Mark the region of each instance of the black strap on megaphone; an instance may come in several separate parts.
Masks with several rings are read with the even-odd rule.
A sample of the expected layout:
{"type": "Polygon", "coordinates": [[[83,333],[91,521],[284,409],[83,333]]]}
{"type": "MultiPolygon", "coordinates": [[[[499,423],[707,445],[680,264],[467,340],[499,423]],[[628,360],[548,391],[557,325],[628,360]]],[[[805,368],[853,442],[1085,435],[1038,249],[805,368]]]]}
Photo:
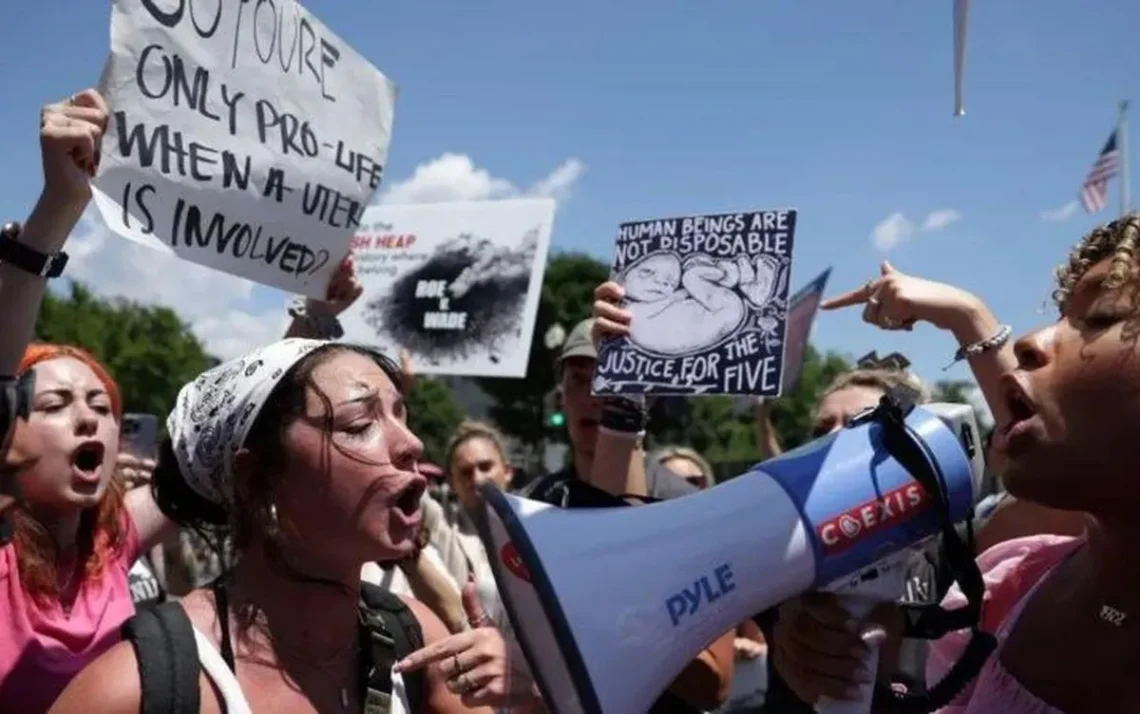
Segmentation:
{"type": "Polygon", "coordinates": [[[971,631],[970,639],[962,655],[941,680],[921,693],[899,693],[880,683],[876,689],[876,710],[900,714],[922,714],[940,709],[950,703],[980,672],[986,661],[996,648],[996,637],[979,629],[985,588],[972,546],[963,539],[952,521],[947,486],[941,468],[924,442],[905,421],[915,405],[915,393],[904,385],[890,389],[875,408],[858,421],[876,421],[883,426],[883,444],[888,452],[926,491],[938,516],[944,554],[956,581],[967,600],[967,606],[949,611],[938,605],[902,605],[905,627],[903,636],[924,639],[937,639],[951,632],[967,629],[971,631]]]}

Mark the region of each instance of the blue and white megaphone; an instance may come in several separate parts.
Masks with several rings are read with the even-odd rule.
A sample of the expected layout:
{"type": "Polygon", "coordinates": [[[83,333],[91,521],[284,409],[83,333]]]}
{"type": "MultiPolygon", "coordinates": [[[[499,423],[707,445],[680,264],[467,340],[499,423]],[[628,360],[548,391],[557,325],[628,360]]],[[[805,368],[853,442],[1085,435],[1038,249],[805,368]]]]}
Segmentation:
{"type": "MultiPolygon", "coordinates": [[[[548,706],[557,714],[633,714],[645,712],[699,651],[744,620],[804,591],[830,589],[850,595],[854,611],[866,599],[895,600],[902,593],[901,563],[902,553],[970,515],[984,469],[984,455],[971,406],[933,403],[904,410],[889,406],[887,397],[881,406],[862,415],[842,430],[760,464],[739,477],[684,498],[637,507],[565,510],[484,487],[484,508],[475,516],[509,617],[548,706]],[[918,469],[926,478],[911,476],[918,469]]],[[[832,702],[822,706],[826,711],[869,711],[870,689],[863,703],[832,702]]]]}

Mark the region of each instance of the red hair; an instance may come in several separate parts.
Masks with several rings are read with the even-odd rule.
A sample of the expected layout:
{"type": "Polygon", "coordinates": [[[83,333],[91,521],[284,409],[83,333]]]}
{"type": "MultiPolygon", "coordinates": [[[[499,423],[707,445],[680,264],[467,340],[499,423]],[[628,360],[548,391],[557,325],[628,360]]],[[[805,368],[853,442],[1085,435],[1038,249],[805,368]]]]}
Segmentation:
{"type": "MultiPolygon", "coordinates": [[[[102,577],[107,565],[125,547],[128,525],[124,502],[124,488],[116,473],[98,505],[82,514],[76,540],[77,556],[84,564],[84,580],[96,580],[102,577]]],[[[58,553],[55,544],[47,530],[23,508],[15,508],[13,515],[13,541],[16,551],[19,574],[25,591],[37,598],[56,598],[60,596],[57,571],[58,553]]],[[[115,421],[120,423],[122,415],[121,392],[107,369],[87,351],[75,346],[34,343],[28,347],[18,368],[18,374],[25,373],[39,363],[60,358],[73,358],[88,366],[104,386],[110,400],[115,421]]]]}

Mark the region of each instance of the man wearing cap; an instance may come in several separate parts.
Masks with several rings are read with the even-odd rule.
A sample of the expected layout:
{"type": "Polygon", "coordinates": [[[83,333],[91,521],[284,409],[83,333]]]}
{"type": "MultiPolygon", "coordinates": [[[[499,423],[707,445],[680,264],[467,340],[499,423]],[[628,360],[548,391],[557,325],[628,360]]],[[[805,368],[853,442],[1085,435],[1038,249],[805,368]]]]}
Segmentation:
{"type": "MultiPolygon", "coordinates": [[[[564,508],[592,505],[578,500],[572,487],[575,482],[584,482],[613,495],[645,496],[661,500],[683,496],[699,490],[661,464],[647,462],[642,446],[647,417],[645,401],[623,397],[597,397],[592,394],[591,385],[598,352],[591,336],[595,320],[587,319],[577,324],[564,342],[558,364],[559,385],[572,454],[569,464],[561,470],[537,479],[522,490],[520,495],[564,508]]],[[[687,714],[715,709],[726,699],[730,690],[733,671],[733,632],[728,632],[693,660],[649,710],[650,714],[687,714]]]]}

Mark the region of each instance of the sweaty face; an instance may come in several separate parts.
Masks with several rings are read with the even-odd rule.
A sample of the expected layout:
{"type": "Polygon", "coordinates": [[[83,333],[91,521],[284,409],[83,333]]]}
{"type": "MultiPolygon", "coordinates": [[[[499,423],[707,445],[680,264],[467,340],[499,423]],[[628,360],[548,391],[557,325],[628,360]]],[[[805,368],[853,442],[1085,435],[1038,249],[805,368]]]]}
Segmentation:
{"type": "Polygon", "coordinates": [[[358,565],[368,560],[396,560],[414,552],[421,521],[420,499],[426,488],[426,479],[417,472],[417,465],[424,444],[407,428],[404,400],[387,374],[369,357],[352,352],[337,352],[313,369],[306,399],[306,414],[289,425],[285,433],[286,469],[273,495],[279,518],[293,527],[303,547],[332,562],[358,565]]]}
{"type": "Polygon", "coordinates": [[[1019,339],[1014,346],[1019,368],[1004,379],[1004,396],[1012,416],[1009,422],[998,427],[992,447],[1002,464],[1002,480],[1012,494],[1056,508],[1089,511],[1098,515],[1118,514],[1126,518],[1137,506],[1136,476],[1140,471],[1140,452],[1135,448],[1140,428],[1140,297],[1137,293],[1135,273],[1124,287],[1112,290],[1102,285],[1111,263],[1107,259],[1090,268],[1071,292],[1059,321],[1019,339]]]}
{"type": "Polygon", "coordinates": [[[625,277],[624,287],[626,295],[634,301],[651,302],[671,296],[680,285],[681,269],[679,260],[671,254],[662,254],[647,258],[633,267],[625,277]]]}
{"type": "Polygon", "coordinates": [[[65,512],[96,506],[103,495],[114,472],[119,440],[119,426],[113,415],[111,401],[103,384],[92,370],[79,359],[62,357],[42,362],[35,366],[36,386],[31,413],[25,426],[17,428],[10,450],[16,457],[32,463],[17,476],[22,497],[33,508],[51,512],[65,512]]]}
{"type": "Polygon", "coordinates": [[[857,386],[848,386],[832,392],[823,398],[818,407],[812,430],[812,437],[817,438],[830,434],[846,426],[855,415],[867,408],[878,404],[883,395],[882,391],[871,387],[857,386]]]}
{"type": "Polygon", "coordinates": [[[596,360],[583,357],[568,358],[563,364],[561,382],[563,408],[565,413],[569,438],[578,458],[592,458],[597,438],[602,406],[601,400],[591,395],[591,381],[596,360]]]}
{"type": "Polygon", "coordinates": [[[700,465],[688,458],[680,456],[676,456],[662,461],[663,466],[695,486],[701,490],[711,486],[702,470],[700,465]]]}
{"type": "Polygon", "coordinates": [[[463,506],[469,510],[477,508],[479,504],[478,489],[483,483],[492,482],[501,490],[505,489],[510,482],[512,471],[493,441],[482,437],[471,437],[455,449],[449,471],[450,482],[463,506]]]}

